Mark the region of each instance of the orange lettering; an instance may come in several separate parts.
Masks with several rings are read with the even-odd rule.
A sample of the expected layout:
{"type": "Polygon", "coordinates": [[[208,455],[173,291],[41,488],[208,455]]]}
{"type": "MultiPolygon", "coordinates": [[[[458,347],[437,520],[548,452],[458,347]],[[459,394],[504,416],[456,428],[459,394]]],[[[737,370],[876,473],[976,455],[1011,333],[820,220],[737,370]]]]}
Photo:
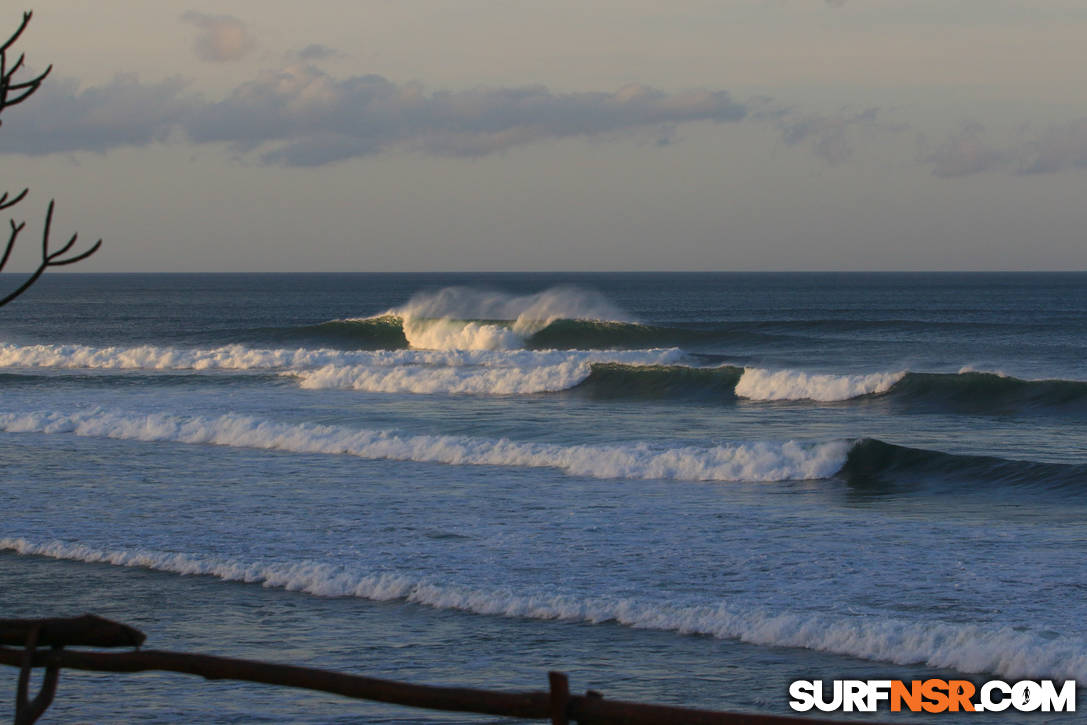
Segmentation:
{"type": "Polygon", "coordinates": [[[971,712],[975,710],[970,698],[975,694],[975,687],[971,682],[964,680],[951,680],[949,683],[949,710],[956,712],[960,710],[971,712]]]}
{"type": "Polygon", "coordinates": [[[940,713],[948,710],[948,698],[946,694],[948,687],[948,683],[940,679],[930,679],[922,682],[922,694],[929,701],[922,704],[924,711],[932,713],[940,713]]]}
{"type": "Polygon", "coordinates": [[[901,711],[903,702],[910,711],[916,712],[921,710],[922,704],[921,681],[916,680],[912,680],[908,689],[904,681],[898,680],[892,681],[890,696],[890,707],[891,711],[897,712],[901,711]]]}

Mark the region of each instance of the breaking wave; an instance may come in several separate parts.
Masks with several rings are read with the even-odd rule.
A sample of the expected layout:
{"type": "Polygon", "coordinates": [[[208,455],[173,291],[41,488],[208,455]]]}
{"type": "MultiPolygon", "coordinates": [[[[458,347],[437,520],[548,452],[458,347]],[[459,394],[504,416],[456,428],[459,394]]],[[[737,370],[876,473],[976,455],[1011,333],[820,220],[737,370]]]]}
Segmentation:
{"type": "Polygon", "coordinates": [[[159,346],[101,347],[82,345],[17,345],[0,342],[0,368],[8,368],[3,379],[18,383],[11,372],[35,369],[133,371],[262,371],[293,376],[303,388],[336,388],[388,393],[524,394],[567,391],[588,397],[607,398],[696,400],[726,402],[741,399],[758,402],[805,401],[824,403],[882,400],[907,409],[995,415],[1027,411],[1087,414],[1087,382],[1072,380],[1026,380],[997,373],[964,369],[957,373],[889,372],[837,374],[726,365],[706,368],[679,363],[696,359],[677,348],[569,350],[565,349],[411,349],[349,350],[322,348],[264,349],[235,345],[191,349],[159,346]]]}
{"type": "MultiPolygon", "coordinates": [[[[252,371],[275,372],[297,379],[304,389],[337,388],[376,392],[507,394],[524,394],[564,390],[580,384],[591,374],[593,362],[633,365],[662,365],[684,357],[679,349],[595,351],[475,350],[407,350],[349,351],[326,349],[255,349],[237,345],[200,349],[184,349],[150,346],[100,348],[82,345],[43,345],[21,346],[0,343],[0,367],[23,369],[52,369],[108,371],[252,371]]],[[[17,383],[20,379],[9,373],[7,379],[17,383]]]]}
{"type": "Polygon", "coordinates": [[[741,482],[774,482],[828,479],[843,481],[856,490],[874,493],[896,493],[912,489],[950,489],[962,493],[1006,487],[1037,491],[1081,490],[1087,487],[1087,464],[1063,464],[946,453],[891,444],[875,439],[812,441],[741,441],[699,446],[660,442],[570,445],[447,435],[413,435],[393,431],[310,424],[291,424],[232,414],[212,417],[147,414],[92,409],[69,413],[42,411],[0,414],[0,432],[66,434],[77,436],[208,445],[429,463],[559,469],[568,475],[598,478],[741,482]]]}
{"type": "Polygon", "coordinates": [[[906,372],[851,375],[816,374],[793,370],[772,371],[747,367],[736,386],[736,396],[761,401],[794,400],[809,400],[821,402],[835,402],[863,396],[884,393],[905,376],[906,372]]]}
{"type": "Polygon", "coordinates": [[[418,294],[401,307],[391,309],[373,319],[400,318],[404,336],[411,347],[426,349],[513,349],[524,347],[526,339],[558,320],[572,320],[617,323],[631,323],[635,321],[597,293],[569,287],[550,289],[540,293],[518,296],[497,292],[487,292],[464,287],[450,287],[433,292],[418,294]]]}
{"type": "Polygon", "coordinates": [[[726,402],[739,398],[755,401],[869,402],[884,401],[907,410],[1000,415],[1021,412],[1087,413],[1087,382],[1070,380],[1024,380],[997,373],[969,371],[949,373],[888,372],[846,375],[813,373],[797,370],[771,370],[724,365],[713,367],[690,367],[682,365],[626,364],[599,362],[592,365],[592,372],[574,391],[589,397],[648,399],[679,399],[726,402]]]}
{"type": "Polygon", "coordinates": [[[256,344],[305,344],[342,349],[382,350],[417,349],[510,349],[551,350],[593,349],[599,350],[653,347],[692,346],[713,342],[724,343],[734,340],[764,339],[768,335],[724,329],[699,329],[645,324],[634,322],[563,318],[553,320],[534,332],[519,332],[513,329],[514,320],[414,317],[406,330],[404,320],[397,314],[386,313],[375,317],[332,320],[313,325],[266,330],[250,331],[249,336],[256,344]],[[415,344],[409,343],[409,332],[415,344]]]}
{"type": "Polygon", "coordinates": [[[309,367],[331,363],[373,358],[372,354],[320,349],[255,349],[240,345],[190,349],[147,345],[124,347],[115,346],[101,347],[73,344],[47,344],[22,346],[0,342],[0,367],[117,370],[265,370],[281,368],[309,367]]]}
{"type": "Polygon", "coordinates": [[[843,466],[851,443],[842,440],[825,443],[763,441],[730,443],[707,447],[687,446],[673,447],[642,442],[607,445],[563,445],[452,436],[408,435],[386,430],[363,430],[337,426],[282,423],[245,416],[187,417],[159,414],[138,414],[96,409],[73,413],[37,412],[0,414],[0,430],[11,432],[33,432],[145,441],[163,441],[320,454],[350,455],[362,458],[467,465],[485,465],[559,469],[570,475],[601,478],[694,480],[698,481],[778,481],[828,478],[843,466]]]}
{"type": "Polygon", "coordinates": [[[353,597],[377,601],[400,600],[434,608],[458,610],[483,615],[596,623],[613,622],[630,627],[733,639],[757,645],[794,647],[897,664],[918,664],[970,673],[990,673],[1008,678],[1051,678],[1084,680],[1087,676],[1087,642],[1071,637],[1057,637],[1011,627],[984,626],[927,619],[920,621],[874,616],[845,616],[806,612],[779,612],[727,603],[684,605],[605,596],[525,593],[451,585],[399,572],[372,573],[312,560],[255,563],[186,553],[136,549],[109,550],[60,541],[30,542],[23,538],[2,538],[0,550],[57,559],[142,568],[184,575],[208,576],[327,597],[353,597]]]}
{"type": "Polygon", "coordinates": [[[347,389],[378,393],[511,395],[561,391],[574,387],[588,377],[591,371],[591,364],[585,360],[571,359],[559,363],[523,367],[513,366],[457,366],[435,367],[407,366],[385,367],[328,365],[318,369],[290,373],[305,389],[347,389]]]}

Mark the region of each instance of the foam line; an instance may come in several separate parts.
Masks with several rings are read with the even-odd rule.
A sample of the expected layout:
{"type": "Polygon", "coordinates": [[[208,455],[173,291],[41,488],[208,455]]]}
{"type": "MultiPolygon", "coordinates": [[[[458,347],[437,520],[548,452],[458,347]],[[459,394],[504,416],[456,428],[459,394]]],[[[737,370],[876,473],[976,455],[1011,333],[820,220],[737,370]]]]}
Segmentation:
{"type": "Polygon", "coordinates": [[[843,467],[853,442],[835,441],[826,443],[761,441],[732,443],[709,447],[670,447],[645,443],[573,446],[452,436],[405,435],[392,431],[362,430],[336,426],[281,423],[232,414],[215,417],[182,417],[163,414],[141,414],[93,409],[74,413],[36,412],[0,414],[0,430],[11,432],[33,432],[147,441],[162,441],[323,454],[350,455],[367,459],[384,459],[464,465],[485,465],[559,469],[571,475],[603,478],[696,480],[719,481],[773,481],[819,479],[832,476],[843,467]]]}
{"type": "Polygon", "coordinates": [[[630,364],[666,364],[678,360],[684,354],[677,348],[659,348],[640,350],[518,350],[502,351],[480,350],[408,350],[346,351],[330,349],[263,349],[234,345],[203,349],[187,349],[151,346],[117,347],[97,347],[81,345],[38,345],[22,346],[0,343],[0,367],[30,368],[152,370],[195,370],[304,369],[336,364],[354,364],[386,367],[402,365],[461,366],[509,366],[556,365],[570,361],[603,362],[630,364]]]}
{"type": "Polygon", "coordinates": [[[409,366],[391,367],[341,366],[330,365],[319,369],[294,373],[303,388],[310,389],[332,388],[351,389],[369,392],[432,394],[438,393],[504,395],[562,391],[578,385],[590,375],[591,367],[587,361],[571,360],[560,364],[525,368],[515,367],[425,367],[409,366]]]}
{"type": "Polygon", "coordinates": [[[745,368],[744,372],[736,386],[735,392],[738,397],[761,401],[796,400],[809,400],[821,402],[842,401],[862,396],[885,393],[906,375],[906,371],[883,373],[847,375],[818,374],[795,370],[780,370],[774,371],[756,368],[745,368]]]}
{"type": "Polygon", "coordinates": [[[203,349],[185,349],[147,345],[127,347],[98,347],[82,345],[37,345],[21,346],[0,342],[0,367],[129,370],[241,370],[309,367],[337,362],[370,359],[364,354],[322,349],[253,349],[240,345],[232,345],[203,349]]]}
{"type": "Polygon", "coordinates": [[[747,605],[716,604],[682,605],[605,596],[582,597],[566,594],[515,593],[506,589],[474,588],[452,585],[395,572],[370,573],[328,563],[309,560],[256,563],[184,553],[136,549],[107,550],[80,544],[52,541],[37,543],[21,538],[0,538],[0,550],[58,559],[143,568],[185,575],[200,575],[329,597],[354,597],[377,601],[402,600],[439,609],[450,609],[485,615],[597,623],[613,621],[628,627],[711,636],[767,646],[787,646],[904,665],[917,664],[969,673],[989,673],[1010,679],[1087,679],[1087,642],[1075,637],[1058,637],[1010,627],[987,627],[929,619],[914,621],[875,615],[846,617],[799,611],[774,612],[747,605]]]}

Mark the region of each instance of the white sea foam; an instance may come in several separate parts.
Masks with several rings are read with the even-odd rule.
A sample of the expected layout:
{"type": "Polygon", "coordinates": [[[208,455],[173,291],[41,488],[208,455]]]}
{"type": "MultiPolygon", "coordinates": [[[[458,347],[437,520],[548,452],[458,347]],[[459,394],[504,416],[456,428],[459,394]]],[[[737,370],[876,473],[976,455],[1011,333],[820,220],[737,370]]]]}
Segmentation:
{"type": "Polygon", "coordinates": [[[435,393],[507,395],[562,391],[577,386],[590,375],[592,363],[618,363],[638,365],[663,365],[673,363],[683,356],[680,350],[673,348],[641,351],[556,351],[539,352],[525,350],[503,351],[432,351],[426,357],[437,358],[448,357],[453,364],[441,365],[327,365],[320,368],[289,373],[301,381],[301,386],[308,389],[337,388],[386,393],[435,393]],[[470,360],[476,364],[459,364],[470,360]]]}
{"type": "Polygon", "coordinates": [[[556,365],[528,367],[430,367],[406,366],[390,367],[342,366],[329,365],[315,370],[292,373],[301,380],[301,387],[309,389],[331,388],[352,389],[370,392],[432,394],[437,393],[505,395],[560,391],[574,387],[587,378],[591,371],[590,363],[580,360],[572,360],[556,365]]]}
{"type": "Polygon", "coordinates": [[[569,350],[401,350],[349,351],[330,349],[264,349],[233,345],[211,348],[181,348],[150,346],[116,347],[98,347],[82,345],[16,345],[0,342],[0,367],[86,369],[153,370],[202,370],[303,369],[335,364],[357,364],[373,366],[418,365],[449,366],[483,365],[488,366],[507,366],[556,365],[573,360],[638,364],[666,364],[683,357],[679,348],[661,348],[642,350],[587,351],[569,350]]]}
{"type": "Polygon", "coordinates": [[[589,375],[591,362],[657,365],[674,363],[684,355],[678,348],[605,351],[551,350],[410,350],[346,351],[327,349],[255,349],[237,345],[203,349],[182,349],[150,346],[122,347],[96,347],[81,345],[41,345],[21,346],[0,343],[0,367],[115,370],[276,371],[297,378],[303,388],[341,388],[378,392],[506,394],[546,392],[567,389],[580,383],[589,375]]]}
{"type": "Polygon", "coordinates": [[[451,319],[422,319],[404,314],[402,323],[405,337],[413,348],[430,349],[506,350],[520,348],[524,343],[524,336],[501,324],[451,319]]]}
{"type": "Polygon", "coordinates": [[[522,347],[526,338],[557,320],[568,319],[625,322],[633,322],[632,318],[619,310],[598,293],[568,287],[554,288],[535,294],[519,296],[460,287],[449,287],[437,291],[417,295],[404,305],[387,311],[375,317],[393,316],[401,318],[405,336],[412,348],[445,349],[512,349],[522,347]]]}
{"type": "Polygon", "coordinates": [[[959,375],[974,373],[992,375],[1001,378],[1008,378],[1013,377],[1002,371],[976,367],[968,364],[963,366],[957,371],[959,375]]]}
{"type": "Polygon", "coordinates": [[[282,423],[237,415],[213,417],[183,417],[161,414],[141,414],[93,409],[73,413],[33,412],[0,414],[0,430],[11,432],[67,433],[79,436],[151,441],[164,441],[323,454],[351,455],[367,459],[384,459],[464,465],[488,465],[560,469],[572,475],[602,478],[699,480],[716,481],[776,481],[817,479],[831,477],[843,466],[852,443],[843,440],[823,443],[763,441],[731,443],[707,447],[671,447],[643,442],[611,445],[562,445],[452,436],[406,435],[391,431],[356,429],[338,426],[282,423]]]}
{"type": "Polygon", "coordinates": [[[728,638],[765,646],[788,646],[905,665],[918,664],[970,673],[988,673],[1011,679],[1036,678],[1087,679],[1087,642],[1075,637],[1056,637],[1023,629],[945,622],[929,618],[920,621],[871,615],[847,617],[800,611],[772,611],[741,604],[682,605],[605,596],[583,597],[566,594],[515,593],[507,589],[473,588],[446,584],[395,572],[371,573],[313,560],[256,563],[184,553],[136,549],[109,550],[60,541],[32,542],[22,538],[1,538],[0,550],[60,559],[153,569],[185,575],[203,575],[328,597],[355,597],[377,601],[402,600],[436,608],[460,610],[476,614],[598,623],[612,621],[631,627],[728,638]]]}
{"type": "Polygon", "coordinates": [[[0,342],[0,367],[86,369],[133,370],[243,370],[309,367],[348,360],[358,360],[364,354],[326,349],[254,349],[239,345],[233,345],[202,349],[188,349],[147,345],[128,347],[98,347],[82,345],[35,345],[21,346],[0,342]]]}
{"type": "Polygon", "coordinates": [[[770,370],[746,367],[734,391],[738,397],[763,401],[786,400],[809,400],[823,402],[841,401],[865,395],[884,393],[905,376],[907,371],[850,375],[840,375],[809,373],[796,370],[770,370]]]}

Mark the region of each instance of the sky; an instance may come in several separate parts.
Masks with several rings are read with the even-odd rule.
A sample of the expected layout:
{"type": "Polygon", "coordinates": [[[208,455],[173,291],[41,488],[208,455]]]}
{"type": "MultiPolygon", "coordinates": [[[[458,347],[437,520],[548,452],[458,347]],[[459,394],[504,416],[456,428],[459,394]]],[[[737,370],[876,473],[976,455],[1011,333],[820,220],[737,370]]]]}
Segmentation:
{"type": "MultiPolygon", "coordinates": [[[[27,222],[9,269],[31,269],[37,261],[44,208],[56,197],[55,235],[105,240],[100,253],[70,269],[83,272],[320,272],[570,270],[1087,270],[1087,43],[1087,0],[553,0],[531,3],[492,0],[200,1],[42,0],[8,60],[26,53],[26,74],[54,67],[37,94],[0,114],[0,187],[13,193],[28,185],[29,198],[7,213],[27,222]]],[[[21,11],[10,6],[0,14],[0,27],[16,28],[21,11]]]]}

